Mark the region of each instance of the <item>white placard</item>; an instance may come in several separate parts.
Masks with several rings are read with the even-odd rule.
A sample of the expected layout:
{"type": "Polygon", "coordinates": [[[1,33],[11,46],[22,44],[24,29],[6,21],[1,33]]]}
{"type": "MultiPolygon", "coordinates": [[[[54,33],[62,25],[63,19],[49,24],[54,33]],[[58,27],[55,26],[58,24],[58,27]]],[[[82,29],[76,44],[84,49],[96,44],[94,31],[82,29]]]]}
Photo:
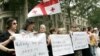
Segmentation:
{"type": "Polygon", "coordinates": [[[70,54],[74,53],[72,46],[71,40],[69,35],[52,35],[50,36],[51,40],[52,48],[53,52],[53,56],[58,56],[70,54]]]}
{"type": "Polygon", "coordinates": [[[46,44],[46,35],[45,34],[38,34],[35,36],[34,35],[25,35],[24,36],[20,34],[19,35],[16,35],[16,38],[14,42],[15,50],[16,51],[16,56],[48,56],[47,44],[46,44]],[[28,36],[26,37],[26,36],[28,36]],[[28,37],[28,38],[27,37],[28,37]]]}
{"type": "Polygon", "coordinates": [[[89,37],[86,32],[74,32],[71,34],[72,38],[73,46],[74,50],[78,50],[88,48],[88,39],[89,37]]]}

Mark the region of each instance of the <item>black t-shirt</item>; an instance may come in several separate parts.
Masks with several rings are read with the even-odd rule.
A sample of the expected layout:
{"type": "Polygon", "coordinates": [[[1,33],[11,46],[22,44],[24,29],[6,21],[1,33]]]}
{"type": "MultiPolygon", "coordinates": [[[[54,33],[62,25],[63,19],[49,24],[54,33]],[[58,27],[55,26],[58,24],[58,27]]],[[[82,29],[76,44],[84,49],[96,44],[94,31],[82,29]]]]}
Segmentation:
{"type": "MultiPolygon", "coordinates": [[[[3,42],[7,40],[7,38],[8,40],[11,35],[8,31],[5,32],[0,35],[0,42],[3,42]]],[[[10,54],[12,53],[3,52],[5,51],[0,51],[0,56],[14,56],[12,55],[10,54]]],[[[14,45],[12,40],[9,44],[8,42],[8,45],[6,47],[10,49],[14,48],[14,45]]]]}

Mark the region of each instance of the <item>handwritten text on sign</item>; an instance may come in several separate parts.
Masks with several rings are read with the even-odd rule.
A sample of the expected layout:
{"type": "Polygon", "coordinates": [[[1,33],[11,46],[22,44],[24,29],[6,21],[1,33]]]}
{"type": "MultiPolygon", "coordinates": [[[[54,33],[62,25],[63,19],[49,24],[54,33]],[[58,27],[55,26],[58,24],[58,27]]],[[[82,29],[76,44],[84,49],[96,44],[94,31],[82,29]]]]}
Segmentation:
{"type": "Polygon", "coordinates": [[[53,53],[54,56],[58,56],[70,54],[74,53],[72,46],[71,40],[69,35],[51,35],[50,38],[51,36],[51,41],[52,45],[53,53]]]}
{"type": "Polygon", "coordinates": [[[15,41],[14,42],[16,54],[16,56],[48,56],[48,54],[46,42],[46,38],[45,34],[39,34],[35,36],[31,36],[31,38],[25,38],[21,37],[21,34],[20,37],[17,36],[15,41]],[[18,38],[17,39],[17,37],[18,37],[18,38]]]}
{"type": "Polygon", "coordinates": [[[74,32],[70,35],[72,35],[72,39],[73,45],[74,50],[78,50],[88,48],[88,38],[89,38],[86,32],[74,32]]]}

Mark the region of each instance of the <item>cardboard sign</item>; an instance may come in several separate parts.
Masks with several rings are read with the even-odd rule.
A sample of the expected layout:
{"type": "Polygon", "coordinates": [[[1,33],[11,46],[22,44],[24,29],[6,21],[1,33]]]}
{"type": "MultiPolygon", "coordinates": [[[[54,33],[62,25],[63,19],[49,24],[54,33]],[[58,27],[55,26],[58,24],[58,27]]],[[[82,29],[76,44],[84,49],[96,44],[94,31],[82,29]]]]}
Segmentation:
{"type": "Polygon", "coordinates": [[[74,32],[71,34],[72,38],[73,46],[74,50],[78,50],[88,48],[88,39],[89,37],[86,32],[74,32]]]}
{"type": "Polygon", "coordinates": [[[15,49],[16,53],[16,56],[48,56],[48,53],[46,41],[46,35],[44,34],[30,35],[25,35],[19,34],[15,36],[16,38],[14,42],[15,49]],[[27,36],[27,37],[26,38],[26,36],[27,36]]]}
{"type": "Polygon", "coordinates": [[[50,36],[51,40],[52,48],[53,52],[53,56],[58,56],[70,54],[74,53],[72,46],[71,40],[69,35],[52,35],[50,36]]]}

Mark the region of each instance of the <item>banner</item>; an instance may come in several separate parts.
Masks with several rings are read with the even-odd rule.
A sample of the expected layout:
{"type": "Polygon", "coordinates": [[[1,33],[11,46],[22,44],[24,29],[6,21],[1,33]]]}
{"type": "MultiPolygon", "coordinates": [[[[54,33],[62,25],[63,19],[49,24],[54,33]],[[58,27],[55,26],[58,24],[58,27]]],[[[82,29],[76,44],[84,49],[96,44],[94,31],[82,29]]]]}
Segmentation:
{"type": "Polygon", "coordinates": [[[73,46],[74,50],[78,50],[88,48],[88,39],[89,37],[86,32],[74,32],[71,34],[72,38],[73,46]]]}
{"type": "Polygon", "coordinates": [[[44,34],[30,35],[25,35],[19,34],[14,36],[16,37],[14,43],[15,48],[16,56],[48,56],[48,52],[46,42],[46,35],[44,34]],[[26,36],[27,36],[27,37],[26,38],[26,36]]]}
{"type": "Polygon", "coordinates": [[[53,56],[58,56],[70,54],[74,53],[72,46],[71,40],[69,35],[52,35],[50,36],[51,40],[52,48],[53,52],[53,56]]]}

